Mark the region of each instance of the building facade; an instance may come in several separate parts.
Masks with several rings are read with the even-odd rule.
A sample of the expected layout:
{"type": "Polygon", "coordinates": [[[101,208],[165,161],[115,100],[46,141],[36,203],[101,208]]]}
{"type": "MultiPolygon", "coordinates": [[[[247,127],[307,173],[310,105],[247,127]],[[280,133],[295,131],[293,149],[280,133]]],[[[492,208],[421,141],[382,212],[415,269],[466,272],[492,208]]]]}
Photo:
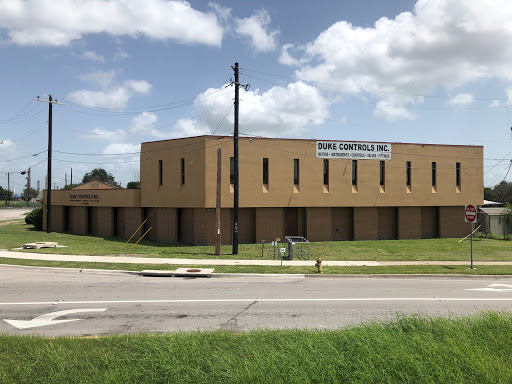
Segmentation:
{"type": "MultiPolygon", "coordinates": [[[[403,239],[465,236],[470,231],[464,220],[464,204],[483,205],[483,147],[395,143],[371,143],[259,138],[239,138],[239,241],[249,243],[289,236],[303,236],[311,241],[348,240],[403,239]]],[[[130,237],[135,231],[139,237],[145,233],[147,238],[167,242],[180,241],[197,244],[214,244],[217,233],[215,218],[218,150],[221,149],[221,235],[223,244],[231,243],[233,220],[233,137],[215,136],[201,136],[188,138],[142,143],[140,159],[141,188],[137,190],[52,191],[52,230],[107,236],[130,237]]]]}

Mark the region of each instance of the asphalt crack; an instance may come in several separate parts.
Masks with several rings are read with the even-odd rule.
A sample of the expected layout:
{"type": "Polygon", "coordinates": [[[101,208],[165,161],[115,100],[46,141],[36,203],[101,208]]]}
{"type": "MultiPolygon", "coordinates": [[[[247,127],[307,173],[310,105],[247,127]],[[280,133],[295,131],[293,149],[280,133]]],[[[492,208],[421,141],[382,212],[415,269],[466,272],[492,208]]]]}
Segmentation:
{"type": "Polygon", "coordinates": [[[257,303],[262,300],[255,300],[247,305],[246,307],[237,314],[224,323],[220,324],[221,329],[233,332],[237,332],[242,331],[244,327],[239,325],[238,322],[238,317],[250,309],[253,305],[257,303]]]}

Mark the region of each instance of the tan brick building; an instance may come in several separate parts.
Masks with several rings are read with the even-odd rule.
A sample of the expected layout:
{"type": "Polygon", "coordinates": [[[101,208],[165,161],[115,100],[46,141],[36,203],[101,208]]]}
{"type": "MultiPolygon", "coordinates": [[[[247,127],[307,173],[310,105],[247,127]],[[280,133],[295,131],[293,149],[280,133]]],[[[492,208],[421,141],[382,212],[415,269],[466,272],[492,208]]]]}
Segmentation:
{"type": "MultiPolygon", "coordinates": [[[[464,236],[469,230],[464,215],[464,204],[483,205],[483,147],[394,143],[373,143],[257,138],[240,138],[239,147],[240,190],[239,241],[251,243],[292,235],[304,236],[311,241],[427,238],[464,236]]],[[[150,229],[146,236],[150,239],[169,242],[178,241],[199,244],[214,244],[216,236],[215,215],[217,176],[217,149],[222,150],[222,203],[221,234],[223,243],[231,243],[233,195],[233,141],[231,137],[215,136],[202,136],[180,139],[143,143],[141,147],[141,188],[137,190],[104,190],[52,191],[52,230],[110,236],[130,237],[147,217],[147,222],[139,231],[138,236],[150,229]]]]}

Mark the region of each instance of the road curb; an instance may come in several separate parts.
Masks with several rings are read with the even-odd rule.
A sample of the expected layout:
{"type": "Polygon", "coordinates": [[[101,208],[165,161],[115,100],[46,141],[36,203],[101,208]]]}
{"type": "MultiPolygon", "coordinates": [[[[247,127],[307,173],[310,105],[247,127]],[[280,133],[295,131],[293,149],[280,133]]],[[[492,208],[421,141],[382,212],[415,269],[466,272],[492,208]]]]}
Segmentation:
{"type": "MultiPolygon", "coordinates": [[[[301,278],[321,278],[332,279],[337,278],[352,279],[356,278],[379,279],[411,279],[415,278],[438,279],[512,279],[512,275],[475,275],[453,274],[268,274],[246,273],[212,273],[210,278],[301,278]]],[[[143,276],[141,271],[110,270],[78,268],[56,267],[27,266],[23,265],[0,264],[0,267],[16,268],[35,269],[49,270],[82,273],[110,274],[119,275],[124,275],[143,276]]],[[[148,277],[171,277],[170,274],[160,274],[158,275],[148,275],[148,277]]]]}
{"type": "Polygon", "coordinates": [[[83,273],[91,273],[106,274],[135,275],[139,276],[141,272],[137,271],[113,270],[94,269],[80,268],[58,267],[50,267],[34,266],[18,265],[4,264],[0,264],[0,267],[19,268],[32,269],[36,269],[60,271],[72,272],[83,273]]]}

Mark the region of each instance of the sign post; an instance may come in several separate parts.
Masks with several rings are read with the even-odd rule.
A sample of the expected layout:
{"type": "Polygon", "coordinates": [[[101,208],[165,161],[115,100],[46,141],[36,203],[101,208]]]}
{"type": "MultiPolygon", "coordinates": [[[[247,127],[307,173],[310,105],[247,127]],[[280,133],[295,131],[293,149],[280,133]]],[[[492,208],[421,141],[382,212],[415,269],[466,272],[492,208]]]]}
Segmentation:
{"type": "Polygon", "coordinates": [[[474,269],[473,262],[473,223],[475,223],[477,219],[477,210],[475,205],[469,204],[465,206],[465,221],[469,223],[470,223],[471,243],[471,269],[474,269]]]}

